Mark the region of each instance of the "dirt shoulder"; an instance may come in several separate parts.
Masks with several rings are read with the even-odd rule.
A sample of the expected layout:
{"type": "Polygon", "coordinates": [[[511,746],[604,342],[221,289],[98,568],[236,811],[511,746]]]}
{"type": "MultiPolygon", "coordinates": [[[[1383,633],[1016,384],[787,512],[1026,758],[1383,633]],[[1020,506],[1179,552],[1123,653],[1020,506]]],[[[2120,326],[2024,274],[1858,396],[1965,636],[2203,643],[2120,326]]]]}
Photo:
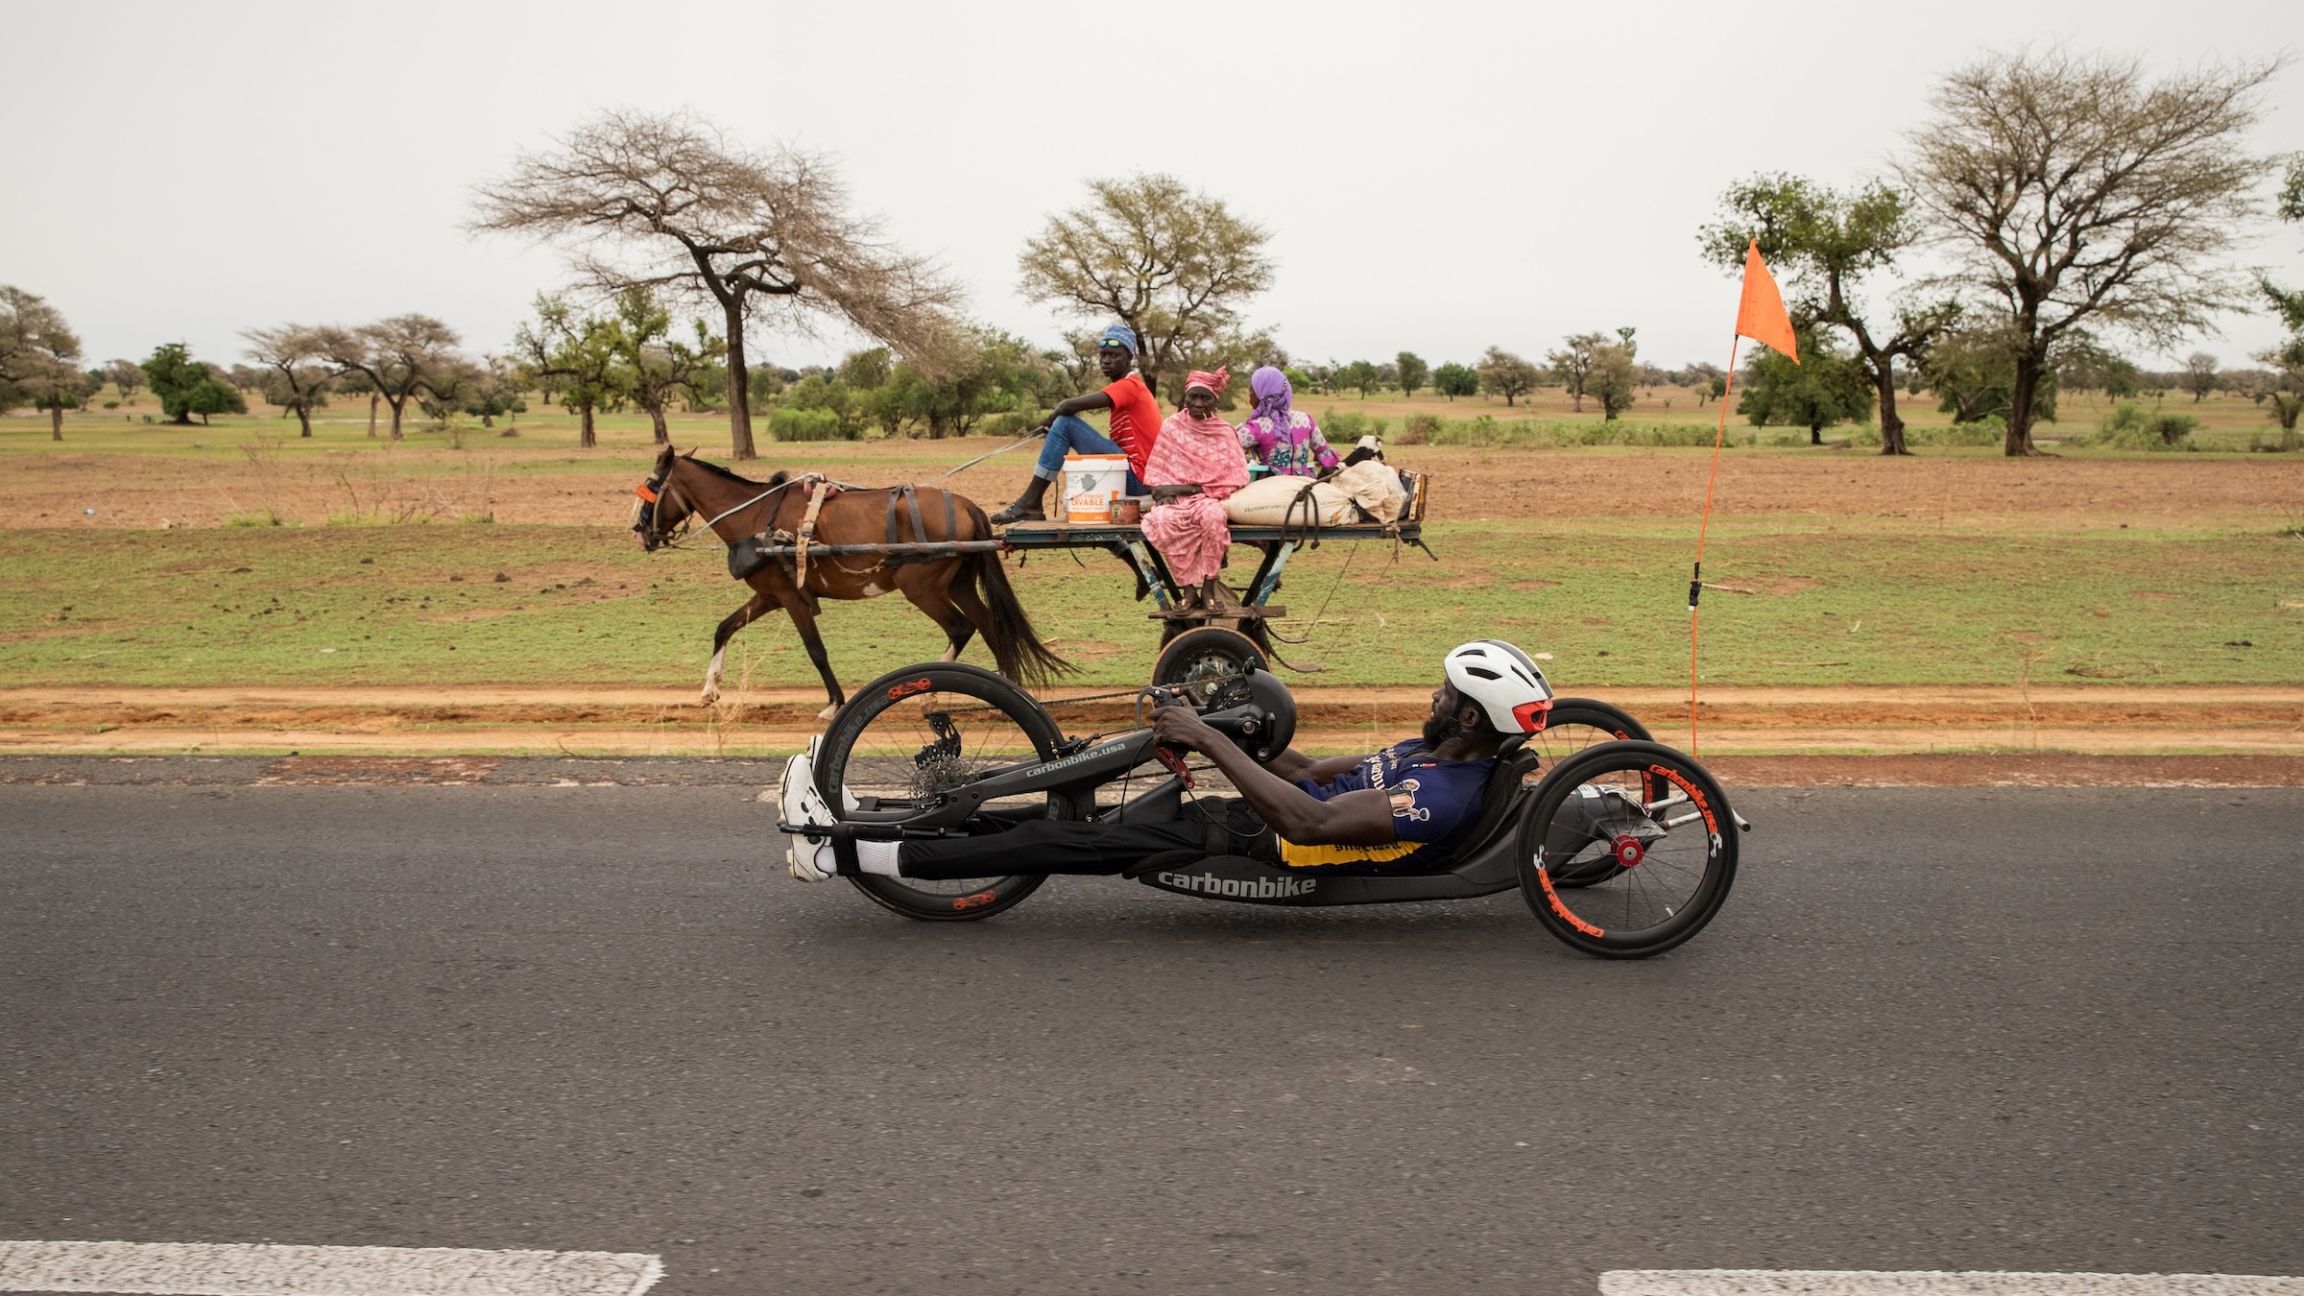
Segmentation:
{"type": "MultiPolygon", "coordinates": [[[[2164,688],[2111,699],[2091,688],[1837,688],[1715,689],[1702,695],[1692,737],[1684,690],[1606,689],[1602,696],[1641,717],[1661,741],[1697,750],[1726,776],[1751,785],[2304,785],[2304,688],[2234,687],[2164,688]]],[[[298,762],[281,768],[322,777],[336,760],[391,780],[415,777],[441,760],[488,761],[517,756],[595,759],[757,759],[795,750],[821,728],[813,689],[739,692],[708,708],[683,691],[655,689],[152,688],[0,688],[0,757],[262,755],[298,762]]],[[[1300,747],[1344,752],[1394,740],[1420,723],[1430,702],[1424,689],[1298,689],[1300,747]]],[[[1084,731],[1128,725],[1130,702],[1114,697],[1064,704],[1087,690],[1052,691],[1069,727],[1084,731]]]]}

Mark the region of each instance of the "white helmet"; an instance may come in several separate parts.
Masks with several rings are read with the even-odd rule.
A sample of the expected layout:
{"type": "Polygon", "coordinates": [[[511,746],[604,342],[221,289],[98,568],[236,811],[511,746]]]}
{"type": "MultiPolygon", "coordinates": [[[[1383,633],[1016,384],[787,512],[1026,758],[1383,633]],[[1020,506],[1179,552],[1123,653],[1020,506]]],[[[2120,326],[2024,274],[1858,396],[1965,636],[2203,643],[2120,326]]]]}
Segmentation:
{"type": "Polygon", "coordinates": [[[1450,651],[1444,659],[1447,681],[1464,697],[1480,705],[1493,729],[1508,735],[1540,732],[1554,696],[1541,670],[1529,656],[1511,644],[1493,639],[1466,643],[1450,651]]]}

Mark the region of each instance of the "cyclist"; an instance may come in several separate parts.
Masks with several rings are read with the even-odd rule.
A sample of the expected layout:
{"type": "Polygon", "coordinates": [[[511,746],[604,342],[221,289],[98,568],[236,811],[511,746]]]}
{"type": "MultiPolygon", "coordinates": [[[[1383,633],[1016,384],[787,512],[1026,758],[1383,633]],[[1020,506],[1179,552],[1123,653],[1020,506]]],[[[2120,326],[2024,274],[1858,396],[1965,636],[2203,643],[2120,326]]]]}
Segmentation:
{"type": "MultiPolygon", "coordinates": [[[[1289,870],[1402,874],[1447,857],[1480,815],[1482,794],[1504,740],[1541,729],[1553,695],[1541,671],[1523,651],[1499,640],[1462,644],[1444,657],[1444,675],[1419,736],[1366,756],[1315,759],[1291,749],[1262,767],[1187,706],[1162,707],[1152,719],[1160,743],[1200,752],[1239,790],[1239,798],[1199,798],[1170,820],[1112,823],[1022,819],[1004,830],[968,838],[882,842],[795,836],[787,857],[792,876],[808,881],[858,873],[921,879],[948,879],[1020,874],[1118,874],[1153,857],[1180,851],[1247,854],[1289,870]]],[[[836,821],[815,785],[810,753],[789,761],[780,792],[784,823],[828,827],[836,821]]]]}

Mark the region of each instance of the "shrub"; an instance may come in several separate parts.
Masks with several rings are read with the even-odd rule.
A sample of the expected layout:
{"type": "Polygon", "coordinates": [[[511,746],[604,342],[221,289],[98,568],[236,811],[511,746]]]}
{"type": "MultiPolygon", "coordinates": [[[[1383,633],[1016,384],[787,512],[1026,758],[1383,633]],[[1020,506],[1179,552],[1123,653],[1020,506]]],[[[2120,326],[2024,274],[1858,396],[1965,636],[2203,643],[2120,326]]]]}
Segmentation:
{"type": "Polygon", "coordinates": [[[773,410],[768,419],[768,432],[777,442],[848,440],[856,439],[837,410],[822,408],[796,408],[787,406],[773,410]]]}
{"type": "Polygon", "coordinates": [[[1020,437],[1037,424],[1031,411],[1008,410],[989,413],[983,416],[976,425],[975,434],[995,437],[1010,438],[1020,437]]]}
{"type": "Polygon", "coordinates": [[[1338,448],[1340,453],[1348,449],[1350,445],[1366,435],[1384,436],[1388,426],[1387,420],[1352,411],[1340,412],[1331,410],[1324,413],[1318,421],[1324,435],[1332,445],[1338,448]]]}
{"type": "Polygon", "coordinates": [[[1958,423],[1940,427],[1908,429],[1907,440],[1912,445],[1942,447],[1981,447],[2001,445],[2005,439],[2005,422],[2002,416],[1993,413],[1967,423],[1958,423]]]}
{"type": "Polygon", "coordinates": [[[1397,439],[1401,445],[1419,445],[1434,441],[1440,433],[1442,422],[1438,417],[1427,414],[1419,414],[1407,418],[1397,439]]]}
{"type": "Polygon", "coordinates": [[[2102,419],[2098,433],[2087,443],[2115,449],[2152,451],[2194,448],[2187,444],[2189,437],[2199,426],[2198,419],[2188,414],[2147,411],[2134,402],[2123,402],[2102,419]]]}

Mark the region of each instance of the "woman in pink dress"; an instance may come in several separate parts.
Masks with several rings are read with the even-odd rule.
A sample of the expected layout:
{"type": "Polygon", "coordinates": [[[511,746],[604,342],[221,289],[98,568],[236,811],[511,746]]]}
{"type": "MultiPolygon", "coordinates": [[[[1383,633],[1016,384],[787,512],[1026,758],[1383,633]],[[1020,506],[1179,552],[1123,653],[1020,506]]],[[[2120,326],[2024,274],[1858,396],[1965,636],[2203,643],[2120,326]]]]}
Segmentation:
{"type": "Polygon", "coordinates": [[[1162,555],[1176,581],[1185,590],[1186,609],[1209,607],[1215,597],[1216,576],[1231,540],[1222,501],[1247,482],[1246,464],[1235,429],[1215,413],[1229,375],[1221,368],[1213,373],[1194,371],[1187,378],[1184,409],[1166,419],[1146,465],[1144,480],[1155,502],[1142,521],[1143,532],[1162,555]]]}

